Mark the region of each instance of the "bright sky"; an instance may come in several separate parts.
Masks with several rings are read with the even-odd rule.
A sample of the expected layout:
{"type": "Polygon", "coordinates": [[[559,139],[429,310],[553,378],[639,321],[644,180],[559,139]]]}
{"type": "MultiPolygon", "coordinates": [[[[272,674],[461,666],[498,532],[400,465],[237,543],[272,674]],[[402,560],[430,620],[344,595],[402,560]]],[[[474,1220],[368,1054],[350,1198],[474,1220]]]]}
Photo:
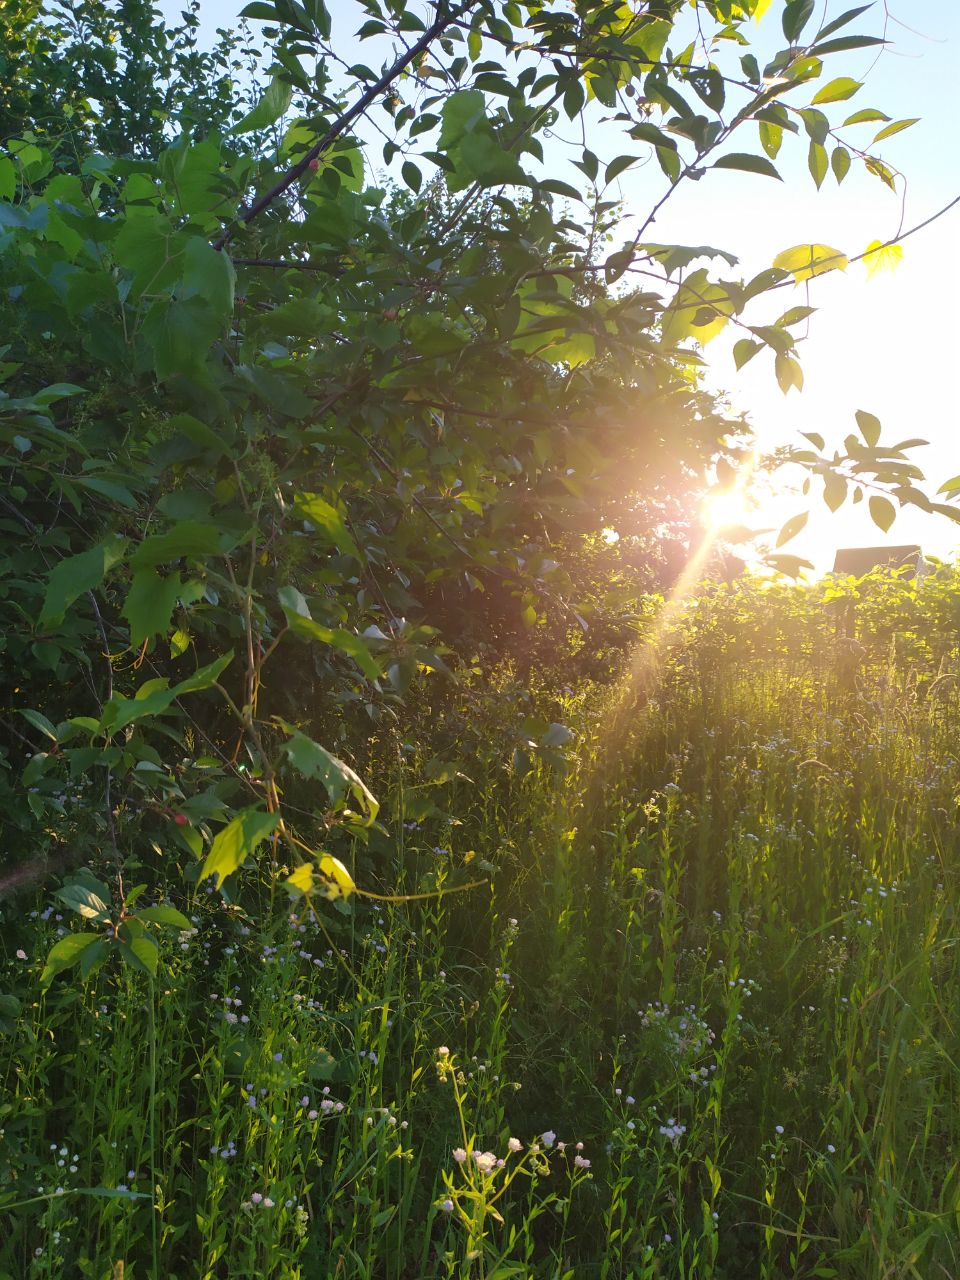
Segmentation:
{"type": "MultiPolygon", "coordinates": [[[[960,210],[960,206],[906,242],[900,267],[869,279],[862,263],[811,283],[809,304],[818,307],[801,348],[805,387],[784,397],[776,384],[771,355],[762,352],[738,374],[729,353],[739,333],[732,328],[707,348],[709,386],[727,393],[736,409],[748,413],[763,449],[798,442],[797,431],[813,429],[837,446],[854,427],[854,411],[861,407],[881,418],[884,443],[920,436],[931,443],[913,456],[936,486],[960,472],[960,394],[953,361],[960,363],[960,210]]],[[[711,243],[737,254],[746,278],[770,265],[777,252],[801,243],[825,243],[852,255],[896,233],[901,220],[901,199],[855,165],[839,190],[831,173],[818,194],[807,172],[805,141],[791,148],[788,137],[777,161],[785,182],[741,173],[711,172],[698,183],[682,184],[647,236],[666,243],[711,243]]],[[[921,123],[883,143],[878,153],[908,176],[903,226],[918,224],[960,194],[956,123],[960,116],[960,0],[885,0],[891,46],[878,59],[873,48],[835,56],[824,81],[840,74],[870,77],[849,108],[877,107],[894,119],[921,116],[921,123]]],[[[831,568],[835,546],[919,542],[928,553],[952,557],[960,546],[960,527],[941,517],[904,511],[886,536],[870,522],[865,504],[831,515],[817,497],[806,529],[783,549],[812,560],[820,571],[831,568]]],[[[659,173],[652,165],[620,179],[627,206],[645,215],[659,173]]],[[[757,522],[777,526],[808,504],[781,489],[758,512],[757,522]]],[[[241,0],[202,0],[203,32],[235,24],[241,0]]],[[[336,33],[352,36],[359,8],[345,0],[327,0],[336,33]]],[[[782,46],[778,2],[757,29],[761,66],[765,48],[782,46]]],[[[878,0],[873,21],[867,14],[849,30],[882,32],[884,0],[878,0]]],[[[786,307],[808,303],[803,287],[779,294],[786,307]]],[[[160,8],[172,20],[180,16],[178,0],[162,0],[160,8]]],[[[854,1],[825,0],[830,17],[846,10],[854,1]]],[[[748,125],[741,150],[758,150],[755,131],[748,125]]],[[[866,143],[871,126],[861,126],[866,143]]]]}

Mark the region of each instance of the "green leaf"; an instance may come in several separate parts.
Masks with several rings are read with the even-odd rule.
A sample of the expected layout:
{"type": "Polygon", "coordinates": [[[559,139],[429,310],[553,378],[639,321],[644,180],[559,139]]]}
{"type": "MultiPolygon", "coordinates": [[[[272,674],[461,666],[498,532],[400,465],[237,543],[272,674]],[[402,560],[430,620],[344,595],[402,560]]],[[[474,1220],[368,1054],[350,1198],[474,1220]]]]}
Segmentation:
{"type": "Polygon", "coordinates": [[[835,52],[843,52],[886,44],[886,40],[880,37],[848,36],[826,41],[815,45],[809,50],[812,57],[821,58],[835,52]]]}
{"type": "Polygon", "coordinates": [[[828,35],[848,24],[867,11],[872,7],[873,0],[871,2],[846,11],[822,27],[818,32],[817,38],[821,40],[828,35]]]}
{"type": "Polygon", "coordinates": [[[213,249],[207,241],[194,235],[187,242],[183,257],[182,297],[198,295],[203,298],[225,319],[233,313],[236,275],[232,260],[228,254],[213,249]]]}
{"type": "Polygon", "coordinates": [[[147,716],[162,714],[168,710],[177,698],[187,693],[200,691],[212,686],[233,659],[232,651],[212,662],[172,688],[150,688],[156,682],[148,681],[139,695],[130,700],[116,695],[105,704],[98,728],[100,734],[111,737],[132,723],[147,716]]]}
{"type": "Polygon", "coordinates": [[[807,522],[810,512],[804,511],[789,519],[780,529],[776,542],[776,547],[779,548],[792,539],[803,529],[807,522]]]}
{"type": "Polygon", "coordinates": [[[828,170],[829,161],[827,152],[824,146],[815,141],[811,141],[808,154],[808,168],[818,189],[820,188],[828,170]]]}
{"type": "Polygon", "coordinates": [[[832,471],[824,475],[824,502],[833,513],[842,505],[846,498],[848,485],[845,478],[832,471]]]}
{"type": "Polygon", "coordinates": [[[71,604],[82,595],[100,586],[105,576],[123,557],[128,540],[118,535],[114,535],[88,551],[64,559],[54,568],[49,577],[43,607],[37,624],[43,629],[60,621],[71,604]]]}
{"type": "Polygon", "coordinates": [[[413,192],[418,193],[421,188],[423,179],[420,169],[410,161],[405,161],[401,167],[401,175],[405,183],[413,192]]]}
{"type": "Polygon", "coordinates": [[[64,886],[55,895],[70,909],[95,923],[100,924],[109,921],[111,915],[109,906],[102,896],[84,884],[74,882],[64,886]]]}
{"type": "Polygon", "coordinates": [[[803,388],[803,375],[801,366],[795,358],[779,352],[775,357],[775,371],[778,383],[783,393],[787,394],[792,387],[796,387],[799,392],[803,388]]]}
{"type": "Polygon", "coordinates": [[[78,962],[85,951],[92,946],[101,942],[101,935],[97,933],[78,933],[66,935],[53,946],[48,954],[40,980],[41,989],[48,988],[56,974],[78,962]]]}
{"type": "Polygon", "coordinates": [[[437,146],[440,151],[446,151],[457,144],[482,121],[486,121],[486,101],[483,93],[478,90],[464,90],[452,94],[445,99],[442,111],[442,124],[437,146]]]}
{"type": "Polygon", "coordinates": [[[155,978],[158,969],[159,953],[157,945],[153,939],[143,934],[130,936],[129,941],[118,941],[116,945],[125,962],[146,973],[151,980],[155,978]]]}
{"type": "Polygon", "coordinates": [[[303,595],[293,586],[285,586],[277,593],[290,630],[303,639],[318,641],[336,648],[352,657],[371,681],[378,679],[381,673],[380,668],[363,639],[355,634],[342,628],[329,628],[313,620],[303,595]]]}
{"type": "Polygon", "coordinates": [[[276,830],[280,819],[279,814],[266,812],[256,807],[249,807],[239,812],[214,838],[199,877],[201,881],[216,874],[221,885],[230,875],[234,874],[248,856],[255,851],[259,844],[276,830]]]}
{"type": "Polygon", "coordinates": [[[293,95],[292,85],[275,77],[256,106],[229,131],[235,134],[242,134],[266,129],[280,119],[290,107],[293,95]]]}
{"type": "Polygon", "coordinates": [[[141,330],[144,340],[152,347],[154,369],[158,380],[163,381],[177,375],[196,375],[202,370],[213,345],[220,336],[222,327],[221,318],[204,297],[192,296],[182,300],[162,298],[155,302],[146,316],[141,330]]]}
{"type": "Polygon", "coordinates": [[[181,598],[187,603],[199,599],[203,591],[203,584],[196,581],[184,582],[178,573],[163,578],[152,567],[136,571],[122,610],[122,616],[130,623],[130,641],[132,646],[139,647],[146,640],[156,635],[166,635],[170,629],[172,612],[181,598]]]}
{"type": "Polygon", "coordinates": [[[733,349],[733,354],[736,367],[739,370],[763,348],[763,344],[759,342],[749,339],[741,339],[736,342],[733,349]]]}
{"type": "Polygon", "coordinates": [[[919,122],[919,118],[911,118],[894,122],[881,129],[875,136],[873,140],[873,144],[892,136],[910,127],[919,122]]]}
{"type": "Polygon", "coordinates": [[[844,127],[861,123],[883,121],[887,121],[891,118],[879,110],[873,109],[862,109],[848,117],[843,123],[844,127]]]}
{"type": "Polygon", "coordinates": [[[896,517],[896,510],[893,504],[886,498],[878,495],[874,495],[869,498],[869,511],[874,523],[884,532],[888,532],[896,517]]]}
{"type": "Polygon", "coordinates": [[[145,921],[182,930],[188,930],[193,927],[191,921],[182,913],[170,906],[155,906],[141,909],[135,914],[138,920],[145,921]]]}
{"type": "Polygon", "coordinates": [[[765,121],[760,121],[758,126],[760,142],[765,152],[771,159],[775,159],[781,147],[783,138],[783,130],[780,125],[765,121]]]}
{"type": "Polygon", "coordinates": [[[784,36],[792,44],[796,44],[804,27],[814,12],[815,6],[815,0],[788,0],[781,19],[784,36]]]}
{"type": "Polygon", "coordinates": [[[375,821],[380,805],[360,777],[351,767],[291,725],[281,720],[280,725],[290,736],[283,748],[293,766],[305,777],[319,779],[324,785],[333,808],[340,809],[349,796],[353,798],[365,820],[365,825],[370,825],[375,821]]]}
{"type": "Polygon", "coordinates": [[[745,153],[731,153],[721,157],[713,164],[712,168],[739,170],[774,178],[782,181],[781,175],[770,161],[764,157],[745,153]]]}
{"type": "Polygon", "coordinates": [[[19,712],[33,727],[55,743],[59,741],[55,728],[51,721],[41,713],[32,709],[20,708],[19,712]]]}
{"type": "Polygon", "coordinates": [[[9,157],[0,155],[0,200],[12,201],[16,192],[17,186],[16,169],[14,164],[9,157]]]}
{"type": "Polygon", "coordinates": [[[848,150],[839,144],[833,151],[831,157],[831,166],[838,185],[841,183],[849,171],[851,164],[851,159],[848,150]]]}
{"type": "Polygon", "coordinates": [[[135,570],[148,569],[186,557],[195,559],[223,555],[222,536],[219,528],[194,521],[183,521],[177,523],[165,533],[151,535],[144,540],[131,558],[130,563],[135,570]]]}
{"type": "Polygon", "coordinates": [[[620,155],[611,161],[606,167],[604,177],[606,183],[610,183],[623,172],[637,162],[637,157],[626,155],[620,155]]]}
{"type": "Polygon", "coordinates": [[[829,82],[820,89],[811,100],[813,105],[843,101],[852,97],[862,87],[862,83],[850,77],[839,77],[829,82]]]}
{"type": "Polygon", "coordinates": [[[344,517],[335,507],[317,495],[310,493],[301,493],[294,496],[294,507],[298,515],[304,520],[308,521],[328,537],[342,553],[361,559],[361,554],[353,538],[347,528],[344,517]]]}
{"type": "Polygon", "coordinates": [[[865,442],[870,448],[875,447],[878,443],[881,431],[881,423],[874,415],[862,410],[857,410],[855,416],[865,442]]]}

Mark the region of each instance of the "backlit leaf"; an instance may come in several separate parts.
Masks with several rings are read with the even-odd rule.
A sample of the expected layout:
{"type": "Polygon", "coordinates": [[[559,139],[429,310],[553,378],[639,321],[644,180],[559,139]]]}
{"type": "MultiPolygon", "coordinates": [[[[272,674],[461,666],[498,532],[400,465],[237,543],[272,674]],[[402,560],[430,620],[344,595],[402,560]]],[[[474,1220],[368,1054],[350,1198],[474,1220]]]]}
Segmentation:
{"type": "Polygon", "coordinates": [[[857,410],[855,416],[865,443],[871,448],[877,445],[881,431],[881,424],[878,418],[872,414],[862,410],[857,410]]]}
{"type": "Polygon", "coordinates": [[[764,157],[745,153],[731,153],[721,157],[713,163],[713,168],[738,170],[775,178],[782,181],[781,175],[770,161],[764,157]]]}
{"type": "Polygon", "coordinates": [[[99,933],[84,932],[67,935],[54,944],[47,956],[45,965],[40,980],[41,989],[49,987],[56,974],[78,962],[87,949],[102,941],[99,933]]]}
{"type": "Polygon", "coordinates": [[[288,83],[275,77],[258,103],[241,121],[234,125],[230,132],[237,134],[242,134],[266,129],[280,119],[289,108],[293,95],[293,87],[288,83]]]}
{"type": "Polygon", "coordinates": [[[810,278],[836,269],[845,270],[849,259],[840,251],[824,244],[809,244],[796,246],[777,255],[773,263],[774,267],[791,272],[798,283],[810,278]]]}
{"type": "Polygon", "coordinates": [[[127,544],[127,539],[115,534],[90,550],[64,559],[50,573],[43,606],[38,622],[41,627],[49,626],[61,619],[70,605],[82,595],[100,586],[105,576],[123,557],[127,544]]]}
{"type": "Polygon", "coordinates": [[[879,495],[871,495],[868,503],[870,514],[874,522],[883,532],[887,532],[893,524],[896,517],[896,507],[886,498],[879,495]]]}
{"type": "Polygon", "coordinates": [[[868,278],[871,278],[878,272],[895,270],[903,258],[903,247],[900,243],[891,244],[874,240],[865,250],[864,258],[868,271],[868,278]]]}
{"type": "Polygon", "coordinates": [[[813,105],[847,100],[862,88],[862,83],[850,77],[838,77],[822,87],[811,100],[813,105]]]}
{"type": "Polygon", "coordinates": [[[279,814],[266,812],[256,807],[249,807],[239,812],[214,838],[199,877],[201,881],[211,876],[217,876],[219,884],[235,873],[249,855],[254,852],[261,842],[274,832],[279,822],[279,814]]]}

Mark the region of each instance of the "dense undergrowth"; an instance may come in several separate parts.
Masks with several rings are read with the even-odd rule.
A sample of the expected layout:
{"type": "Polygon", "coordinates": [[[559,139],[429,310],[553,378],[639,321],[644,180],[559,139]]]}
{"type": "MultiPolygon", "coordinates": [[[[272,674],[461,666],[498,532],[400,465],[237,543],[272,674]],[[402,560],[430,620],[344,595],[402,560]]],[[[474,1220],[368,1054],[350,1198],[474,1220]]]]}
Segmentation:
{"type": "MultiPolygon", "coordinates": [[[[946,1277],[960,1274],[957,859],[958,734],[953,575],[941,574],[918,592],[895,580],[845,593],[860,640],[845,640],[821,590],[748,588],[708,593],[670,634],[652,630],[619,681],[562,696],[557,713],[580,731],[575,767],[565,775],[475,750],[442,788],[443,804],[423,804],[423,754],[401,730],[377,767],[387,838],[351,866],[358,884],[429,896],[409,901],[350,900],[313,917],[248,870],[243,892],[229,902],[206,883],[173,896],[193,926],[166,942],[156,983],[124,965],[38,987],[45,954],[75,920],[50,893],[3,902],[0,1027],[0,1274],[9,1277],[383,1277],[814,1277],[946,1277]],[[437,897],[473,877],[483,886],[437,897]]],[[[511,686],[470,703],[492,741],[511,686]]],[[[450,709],[433,719],[434,741],[457,719],[450,709]]]]}

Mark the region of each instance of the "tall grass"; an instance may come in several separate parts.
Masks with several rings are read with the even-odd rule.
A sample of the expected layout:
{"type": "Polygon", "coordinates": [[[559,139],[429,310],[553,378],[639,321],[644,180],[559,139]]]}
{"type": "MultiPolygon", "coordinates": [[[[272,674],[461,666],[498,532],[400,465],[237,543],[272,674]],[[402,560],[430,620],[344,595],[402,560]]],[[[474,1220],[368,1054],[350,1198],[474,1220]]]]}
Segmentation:
{"type": "Polygon", "coordinates": [[[488,886],[423,902],[356,904],[318,916],[246,911],[202,890],[181,901],[195,928],[169,943],[156,985],[120,970],[38,991],[42,955],[70,923],[41,902],[4,909],[0,1054],[0,1274],[9,1277],[277,1278],[570,1277],[632,1278],[953,1277],[960,1274],[960,1006],[957,833],[960,737],[955,703],[916,697],[910,669],[880,656],[853,681],[827,663],[711,649],[706,625],[664,660],[644,691],[600,690],[561,709],[581,734],[576,770],[562,778],[541,767],[513,776],[494,758],[473,761],[440,815],[416,821],[406,809],[422,763],[414,752],[392,777],[391,841],[383,879],[407,889],[449,885],[491,863],[488,886]]]}

